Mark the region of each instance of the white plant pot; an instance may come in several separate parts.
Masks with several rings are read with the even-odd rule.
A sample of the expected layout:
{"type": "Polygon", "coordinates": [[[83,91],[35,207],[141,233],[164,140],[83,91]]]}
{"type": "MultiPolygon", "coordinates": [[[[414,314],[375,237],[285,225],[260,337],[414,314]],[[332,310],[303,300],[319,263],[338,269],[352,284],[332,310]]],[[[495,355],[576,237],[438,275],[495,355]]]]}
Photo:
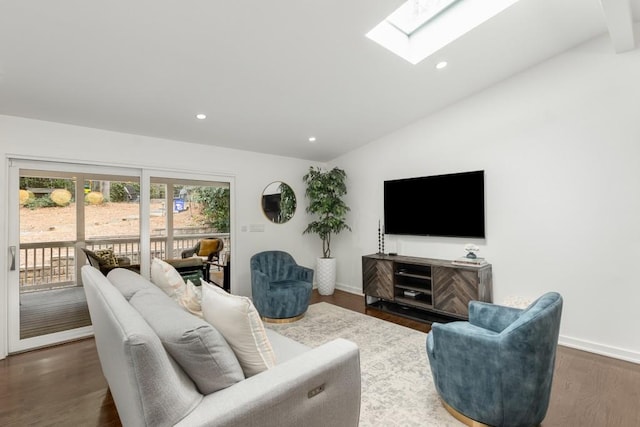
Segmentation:
{"type": "Polygon", "coordinates": [[[316,280],[318,291],[321,295],[331,295],[334,293],[336,278],[336,267],[337,263],[335,258],[317,258],[316,269],[316,280]]]}

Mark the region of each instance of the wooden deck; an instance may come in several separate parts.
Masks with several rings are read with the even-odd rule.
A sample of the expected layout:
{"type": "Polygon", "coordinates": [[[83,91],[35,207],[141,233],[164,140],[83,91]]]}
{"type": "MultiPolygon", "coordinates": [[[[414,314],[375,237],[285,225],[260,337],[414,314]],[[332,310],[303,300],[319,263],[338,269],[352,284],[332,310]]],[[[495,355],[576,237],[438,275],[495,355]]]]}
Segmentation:
{"type": "Polygon", "coordinates": [[[20,338],[24,339],[91,325],[89,313],[83,288],[78,286],[60,289],[30,292],[21,294],[20,299],[20,338]]]}

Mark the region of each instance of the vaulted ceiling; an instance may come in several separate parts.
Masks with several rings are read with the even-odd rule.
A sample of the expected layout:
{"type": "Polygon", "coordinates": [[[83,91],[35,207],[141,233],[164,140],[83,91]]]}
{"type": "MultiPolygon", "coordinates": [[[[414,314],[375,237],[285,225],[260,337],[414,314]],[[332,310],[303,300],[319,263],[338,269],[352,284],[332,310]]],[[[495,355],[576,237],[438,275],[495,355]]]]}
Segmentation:
{"type": "Polygon", "coordinates": [[[640,0],[523,0],[414,66],[366,38],[365,34],[400,5],[402,0],[334,0],[222,1],[116,0],[100,2],[81,0],[0,0],[0,114],[17,116],[320,161],[329,160],[406,125],[594,37],[605,34],[611,38],[611,55],[636,48],[631,22],[640,20],[640,0]],[[435,64],[444,59],[450,64],[438,71],[435,64]],[[206,113],[207,120],[196,120],[195,113],[206,113]],[[318,138],[313,144],[307,140],[310,136],[318,138]]]}

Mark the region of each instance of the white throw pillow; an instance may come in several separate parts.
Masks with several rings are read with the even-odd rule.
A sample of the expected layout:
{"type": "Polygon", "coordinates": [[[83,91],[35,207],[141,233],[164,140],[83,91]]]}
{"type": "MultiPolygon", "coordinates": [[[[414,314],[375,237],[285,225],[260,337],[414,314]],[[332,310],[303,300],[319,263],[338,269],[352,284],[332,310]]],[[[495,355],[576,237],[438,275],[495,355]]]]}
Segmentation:
{"type": "Polygon", "coordinates": [[[160,288],[169,296],[175,300],[178,300],[185,290],[186,284],[183,278],[173,266],[162,260],[157,258],[153,258],[151,268],[151,282],[160,288]]]}
{"type": "Polygon", "coordinates": [[[246,377],[250,377],[275,366],[275,355],[267,336],[261,319],[251,300],[247,297],[232,295],[215,285],[202,280],[202,308],[204,319],[216,328],[224,337],[231,347],[239,361],[246,377]]]}
{"type": "Polygon", "coordinates": [[[194,285],[191,280],[187,280],[185,289],[177,302],[188,311],[193,314],[203,319],[202,306],[201,308],[202,296],[202,289],[194,285]]]}

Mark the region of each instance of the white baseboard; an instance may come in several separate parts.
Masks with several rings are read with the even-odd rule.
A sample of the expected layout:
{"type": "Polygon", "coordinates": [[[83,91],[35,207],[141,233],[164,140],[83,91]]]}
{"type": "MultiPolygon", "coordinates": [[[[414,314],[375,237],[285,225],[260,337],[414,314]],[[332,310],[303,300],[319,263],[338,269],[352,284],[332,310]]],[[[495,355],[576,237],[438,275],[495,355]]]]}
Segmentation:
{"type": "Polygon", "coordinates": [[[559,340],[559,344],[568,347],[593,353],[630,362],[640,364],[640,353],[638,352],[588,341],[560,335],[559,340]]]}
{"type": "MultiPolygon", "coordinates": [[[[363,296],[362,289],[359,287],[353,287],[339,283],[336,283],[335,288],[335,289],[347,292],[353,294],[361,296],[363,296]]],[[[313,283],[313,289],[317,289],[317,283],[313,283]]]]}
{"type": "Polygon", "coordinates": [[[336,283],[336,289],[350,293],[362,296],[363,295],[361,287],[354,287],[339,283],[336,283]]]}

